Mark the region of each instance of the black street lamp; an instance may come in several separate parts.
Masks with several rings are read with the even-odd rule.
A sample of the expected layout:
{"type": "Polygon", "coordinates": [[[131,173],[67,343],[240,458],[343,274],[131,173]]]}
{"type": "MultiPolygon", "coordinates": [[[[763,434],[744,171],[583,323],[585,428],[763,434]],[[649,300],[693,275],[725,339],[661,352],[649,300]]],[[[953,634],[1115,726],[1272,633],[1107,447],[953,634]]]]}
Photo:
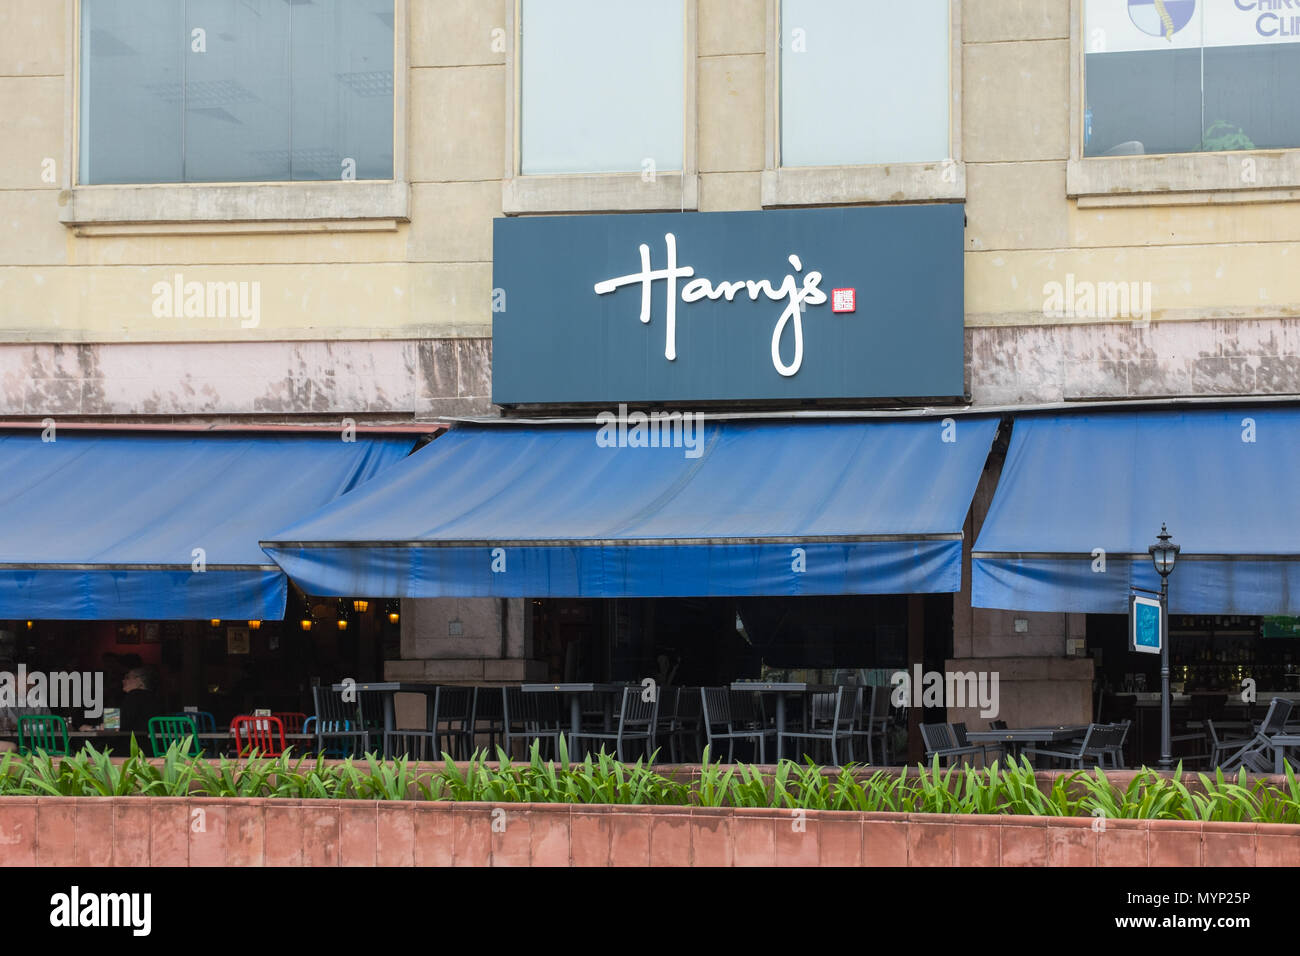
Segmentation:
{"type": "Polygon", "coordinates": [[[1173,543],[1164,522],[1156,544],[1151,545],[1148,549],[1155,569],[1161,579],[1161,744],[1160,768],[1168,772],[1173,769],[1171,738],[1171,712],[1168,614],[1168,577],[1174,568],[1180,546],[1173,543]]]}

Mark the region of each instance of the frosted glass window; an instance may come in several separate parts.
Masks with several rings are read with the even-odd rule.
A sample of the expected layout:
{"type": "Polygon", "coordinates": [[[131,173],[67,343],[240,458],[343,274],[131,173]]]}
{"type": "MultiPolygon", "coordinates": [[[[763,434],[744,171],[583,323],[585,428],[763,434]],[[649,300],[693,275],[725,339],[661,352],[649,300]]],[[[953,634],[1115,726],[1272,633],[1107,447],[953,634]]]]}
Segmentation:
{"type": "Polygon", "coordinates": [[[354,169],[356,179],[388,179],[392,177],[394,144],[393,0],[348,0],[334,3],[297,4],[293,6],[292,63],[291,81],[294,99],[291,134],[293,146],[292,168],[294,180],[335,180],[354,169]]]}
{"type": "Polygon", "coordinates": [[[183,181],[183,108],[181,95],[185,53],[184,4],[169,0],[84,0],[81,12],[81,42],[79,180],[83,183],[162,183],[183,181]]]}
{"type": "Polygon", "coordinates": [[[82,0],[79,177],[81,183],[247,182],[391,178],[393,166],[393,0],[313,0],[309,3],[280,0],[82,0]]]}
{"type": "Polygon", "coordinates": [[[521,172],[525,174],[680,171],[683,163],[685,3],[631,0],[523,0],[519,39],[521,172]]]}
{"type": "Polygon", "coordinates": [[[782,0],[781,15],[780,107],[781,163],[785,166],[838,166],[940,161],[951,156],[949,127],[951,42],[949,0],[908,0],[900,3],[871,0],[782,0]]]}

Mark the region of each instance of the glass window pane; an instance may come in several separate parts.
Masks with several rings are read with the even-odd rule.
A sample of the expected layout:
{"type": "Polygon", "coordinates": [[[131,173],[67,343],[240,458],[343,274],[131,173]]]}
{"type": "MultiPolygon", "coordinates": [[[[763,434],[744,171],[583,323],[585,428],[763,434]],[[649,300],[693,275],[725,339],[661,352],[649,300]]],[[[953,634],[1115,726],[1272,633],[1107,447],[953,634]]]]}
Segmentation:
{"type": "Polygon", "coordinates": [[[684,3],[646,3],[642,0],[523,0],[520,31],[521,171],[525,174],[644,171],[648,159],[659,172],[682,169],[684,109],[684,3]]]}
{"type": "Polygon", "coordinates": [[[292,6],[292,90],[293,102],[291,175],[293,180],[391,179],[393,174],[393,65],[394,37],[392,0],[334,0],[292,6]]]}
{"type": "Polygon", "coordinates": [[[855,165],[938,161],[951,156],[949,122],[951,46],[949,0],[908,0],[904,3],[865,3],[860,0],[783,0],[781,12],[781,163],[785,166],[855,165]]]}
{"type": "Polygon", "coordinates": [[[1216,34],[1207,22],[1207,41],[1204,53],[1204,150],[1300,148],[1300,112],[1294,98],[1300,86],[1300,3],[1294,13],[1287,15],[1285,10],[1259,18],[1256,30],[1265,30],[1265,36],[1235,36],[1225,29],[1216,34]],[[1290,21],[1286,34],[1280,21],[1290,21]]]}
{"type": "Polygon", "coordinates": [[[206,53],[193,50],[193,38],[186,59],[185,92],[185,179],[190,182],[239,182],[289,180],[289,30],[292,5],[281,0],[186,0],[188,35],[198,28],[206,32],[206,53]]]}
{"type": "Polygon", "coordinates": [[[81,15],[81,55],[79,169],[78,181],[83,184],[177,182],[182,180],[182,79],[187,42],[184,26],[183,5],[171,0],[83,0],[81,15]]]}
{"type": "Polygon", "coordinates": [[[1161,11],[1152,0],[1121,4],[1108,0],[1088,0],[1085,6],[1085,79],[1084,156],[1123,155],[1195,151],[1201,145],[1201,59],[1202,5],[1190,0],[1164,0],[1161,11]]]}

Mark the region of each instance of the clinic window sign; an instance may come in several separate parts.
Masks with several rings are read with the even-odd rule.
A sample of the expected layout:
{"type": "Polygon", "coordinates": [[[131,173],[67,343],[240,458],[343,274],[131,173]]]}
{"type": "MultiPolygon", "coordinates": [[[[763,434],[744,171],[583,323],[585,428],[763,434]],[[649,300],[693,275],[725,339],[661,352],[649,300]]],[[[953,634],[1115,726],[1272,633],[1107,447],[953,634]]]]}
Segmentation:
{"type": "Polygon", "coordinates": [[[964,399],[963,213],[961,204],[743,212],[501,218],[494,225],[494,286],[507,306],[493,313],[493,400],[499,404],[570,404],[627,401],[772,401],[818,399],[964,399]]]}

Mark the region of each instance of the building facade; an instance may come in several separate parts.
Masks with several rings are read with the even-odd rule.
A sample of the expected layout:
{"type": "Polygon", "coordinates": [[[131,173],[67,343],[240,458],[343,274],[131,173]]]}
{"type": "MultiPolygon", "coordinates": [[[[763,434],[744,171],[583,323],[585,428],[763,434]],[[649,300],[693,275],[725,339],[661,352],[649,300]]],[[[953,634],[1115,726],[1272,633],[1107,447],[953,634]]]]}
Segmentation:
{"type": "MultiPolygon", "coordinates": [[[[666,0],[658,4],[516,0],[370,0],[316,14],[276,2],[129,3],[111,0],[10,0],[0,12],[0,415],[10,423],[224,426],[437,424],[465,418],[573,413],[565,407],[504,408],[493,403],[493,319],[506,309],[494,279],[494,222],[507,217],[963,205],[964,392],[945,407],[1003,413],[1065,403],[1277,399],[1300,395],[1300,243],[1300,140],[1280,78],[1300,70],[1294,17],[1267,0],[929,0],[893,6],[807,0],[666,0]]],[[[966,574],[953,600],[944,667],[1000,673],[1003,717],[1014,724],[1088,720],[1095,707],[1087,615],[971,607],[969,553],[994,493],[1001,459],[993,455],[965,524],[966,574]]],[[[385,664],[390,678],[457,681],[549,678],[558,666],[535,636],[536,612],[527,598],[406,601],[399,656],[385,664]]],[[[898,409],[901,403],[865,396],[817,408],[898,409]]],[[[774,411],[771,403],[738,400],[711,411],[774,411]]]]}

